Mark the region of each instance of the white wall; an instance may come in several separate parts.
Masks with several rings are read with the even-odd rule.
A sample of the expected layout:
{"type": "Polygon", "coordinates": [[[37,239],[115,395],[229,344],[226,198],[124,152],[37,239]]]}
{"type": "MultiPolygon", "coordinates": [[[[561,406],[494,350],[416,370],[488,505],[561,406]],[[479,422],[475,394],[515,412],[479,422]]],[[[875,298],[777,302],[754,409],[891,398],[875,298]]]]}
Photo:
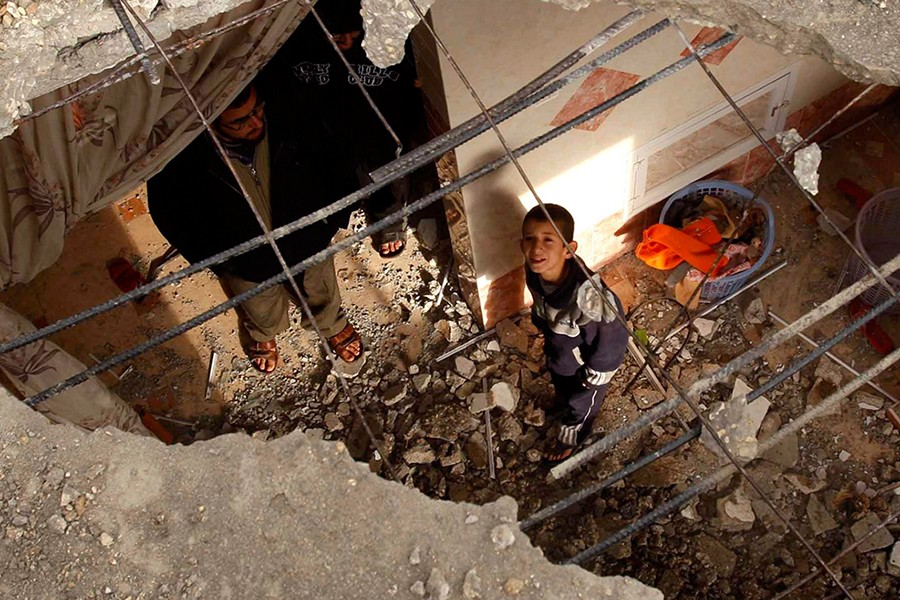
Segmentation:
{"type": "MultiPolygon", "coordinates": [[[[596,132],[574,130],[520,160],[544,201],[563,204],[575,214],[577,231],[589,231],[592,225],[625,209],[631,173],[630,151],[724,100],[698,66],[690,66],[617,106],[596,132]]],[[[467,77],[488,106],[511,94],[629,10],[611,3],[598,3],[576,13],[536,0],[454,0],[438,3],[432,10],[434,25],[467,77]]],[[[463,189],[480,289],[522,263],[517,246],[521,216],[535,203],[514,167],[509,165],[463,189]]],[[[738,92],[793,63],[802,61],[791,112],[844,83],[845,79],[819,59],[786,57],[772,49],[743,38],[722,65],[710,67],[729,92],[738,92]]],[[[678,59],[685,46],[671,27],[604,66],[646,77],[678,59]]],[[[513,148],[550,129],[549,124],[580,85],[579,81],[557,95],[502,124],[501,129],[513,148]]],[[[441,57],[441,68],[451,127],[477,114],[477,107],[447,61],[441,57]]],[[[461,175],[503,153],[493,134],[486,133],[456,150],[461,175]]],[[[602,49],[610,48],[663,18],[650,14],[602,49]]],[[[701,27],[682,23],[687,36],[693,37],[701,27]]]]}

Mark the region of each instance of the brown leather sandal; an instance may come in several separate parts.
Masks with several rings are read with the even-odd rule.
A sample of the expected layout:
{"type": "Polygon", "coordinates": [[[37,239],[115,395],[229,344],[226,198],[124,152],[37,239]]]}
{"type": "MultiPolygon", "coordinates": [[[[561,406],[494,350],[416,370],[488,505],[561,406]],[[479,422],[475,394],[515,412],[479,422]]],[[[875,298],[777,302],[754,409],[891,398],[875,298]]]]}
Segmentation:
{"type": "Polygon", "coordinates": [[[273,372],[278,366],[279,358],[276,341],[271,339],[270,341],[252,343],[248,349],[247,353],[253,367],[262,373],[269,374],[273,372]],[[267,361],[272,361],[272,366],[267,370],[265,366],[267,361]]]}
{"type": "Polygon", "coordinates": [[[342,331],[328,339],[329,344],[334,352],[344,361],[348,363],[352,363],[358,360],[363,354],[362,342],[358,333],[349,322],[342,331]],[[358,350],[355,352],[349,347],[355,342],[359,343],[358,350]]]}

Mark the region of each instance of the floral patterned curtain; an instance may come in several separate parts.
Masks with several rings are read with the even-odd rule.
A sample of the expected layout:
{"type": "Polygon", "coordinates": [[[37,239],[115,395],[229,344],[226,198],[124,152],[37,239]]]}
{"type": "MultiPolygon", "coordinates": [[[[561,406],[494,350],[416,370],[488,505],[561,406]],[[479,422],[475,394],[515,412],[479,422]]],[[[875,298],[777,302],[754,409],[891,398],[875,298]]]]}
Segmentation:
{"type": "MultiPolygon", "coordinates": [[[[152,86],[142,73],[22,124],[11,136],[0,140],[0,288],[29,280],[58,259],[68,230],[80,219],[117,200],[163,168],[165,164],[203,131],[202,123],[175,78],[167,71],[160,85],[152,86]]],[[[292,2],[174,58],[173,64],[194,95],[208,119],[218,115],[291,34],[307,11],[305,3],[292,2]]],[[[44,402],[39,409],[56,422],[72,423],[91,430],[108,424],[131,432],[147,434],[135,412],[96,379],[92,379],[44,402]]],[[[46,339],[0,356],[0,369],[22,397],[41,391],[84,369],[84,365],[46,339]]],[[[275,0],[252,0],[193,29],[175,33],[162,44],[165,49],[271,3],[275,0]]],[[[0,304],[0,340],[10,340],[34,328],[24,318],[0,304]]],[[[65,87],[32,102],[36,111],[72,94],[102,78],[103,74],[65,87]]],[[[158,65],[161,76],[165,65],[158,65]]]]}
{"type": "MultiPolygon", "coordinates": [[[[59,257],[67,230],[80,219],[119,199],[158,171],[202,131],[202,124],[174,76],[157,61],[163,81],[154,87],[142,73],[87,96],[21,125],[12,135],[0,140],[0,288],[30,280],[59,257]]],[[[172,59],[175,67],[192,91],[207,118],[216,116],[288,38],[307,11],[305,3],[292,2],[172,59]]],[[[177,48],[179,42],[220,26],[273,2],[273,0],[252,0],[195,28],[177,32],[162,44],[164,48],[177,48]]],[[[102,78],[103,74],[60,88],[32,102],[36,111],[83,89],[102,78]]]]}

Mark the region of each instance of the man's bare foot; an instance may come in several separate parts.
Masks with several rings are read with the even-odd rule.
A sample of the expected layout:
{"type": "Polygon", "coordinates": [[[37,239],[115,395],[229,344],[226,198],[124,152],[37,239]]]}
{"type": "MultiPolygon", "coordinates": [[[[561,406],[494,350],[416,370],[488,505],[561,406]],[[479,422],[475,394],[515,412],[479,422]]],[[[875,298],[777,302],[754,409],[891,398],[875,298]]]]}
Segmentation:
{"type": "Polygon", "coordinates": [[[275,340],[261,342],[254,342],[248,350],[248,355],[253,366],[259,371],[266,374],[272,373],[277,366],[279,357],[275,340]]]}

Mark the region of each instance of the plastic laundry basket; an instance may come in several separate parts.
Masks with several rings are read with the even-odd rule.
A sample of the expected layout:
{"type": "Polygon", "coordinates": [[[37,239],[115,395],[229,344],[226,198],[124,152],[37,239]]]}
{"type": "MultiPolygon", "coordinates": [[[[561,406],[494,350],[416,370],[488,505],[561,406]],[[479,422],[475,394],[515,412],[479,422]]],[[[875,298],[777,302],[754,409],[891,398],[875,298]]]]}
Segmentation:
{"type": "Polygon", "coordinates": [[[671,207],[681,202],[690,201],[701,202],[705,195],[714,196],[731,208],[751,199],[766,212],[767,222],[762,241],[763,245],[762,254],[754,265],[745,271],[705,282],[701,291],[701,298],[712,300],[726,296],[741,287],[748,278],[761,268],[772,252],[775,237],[774,216],[770,205],[760,197],[753,198],[754,194],[749,190],[739,185],[724,180],[705,180],[690,184],[672,195],[663,207],[659,223],[674,225],[666,222],[666,217],[671,207]]]}
{"type": "MultiPolygon", "coordinates": [[[[855,227],[855,244],[864,256],[877,266],[881,266],[900,253],[900,188],[892,188],[879,193],[866,203],[858,215],[855,227]]],[[[859,297],[871,306],[876,306],[887,300],[892,292],[881,283],[870,288],[859,297]]],[[[851,283],[858,281],[868,274],[869,270],[856,254],[851,253],[847,268],[851,283]]],[[[894,291],[900,290],[900,273],[896,273],[886,278],[894,291]]],[[[895,314],[900,312],[900,307],[896,304],[888,311],[895,314]]]]}

